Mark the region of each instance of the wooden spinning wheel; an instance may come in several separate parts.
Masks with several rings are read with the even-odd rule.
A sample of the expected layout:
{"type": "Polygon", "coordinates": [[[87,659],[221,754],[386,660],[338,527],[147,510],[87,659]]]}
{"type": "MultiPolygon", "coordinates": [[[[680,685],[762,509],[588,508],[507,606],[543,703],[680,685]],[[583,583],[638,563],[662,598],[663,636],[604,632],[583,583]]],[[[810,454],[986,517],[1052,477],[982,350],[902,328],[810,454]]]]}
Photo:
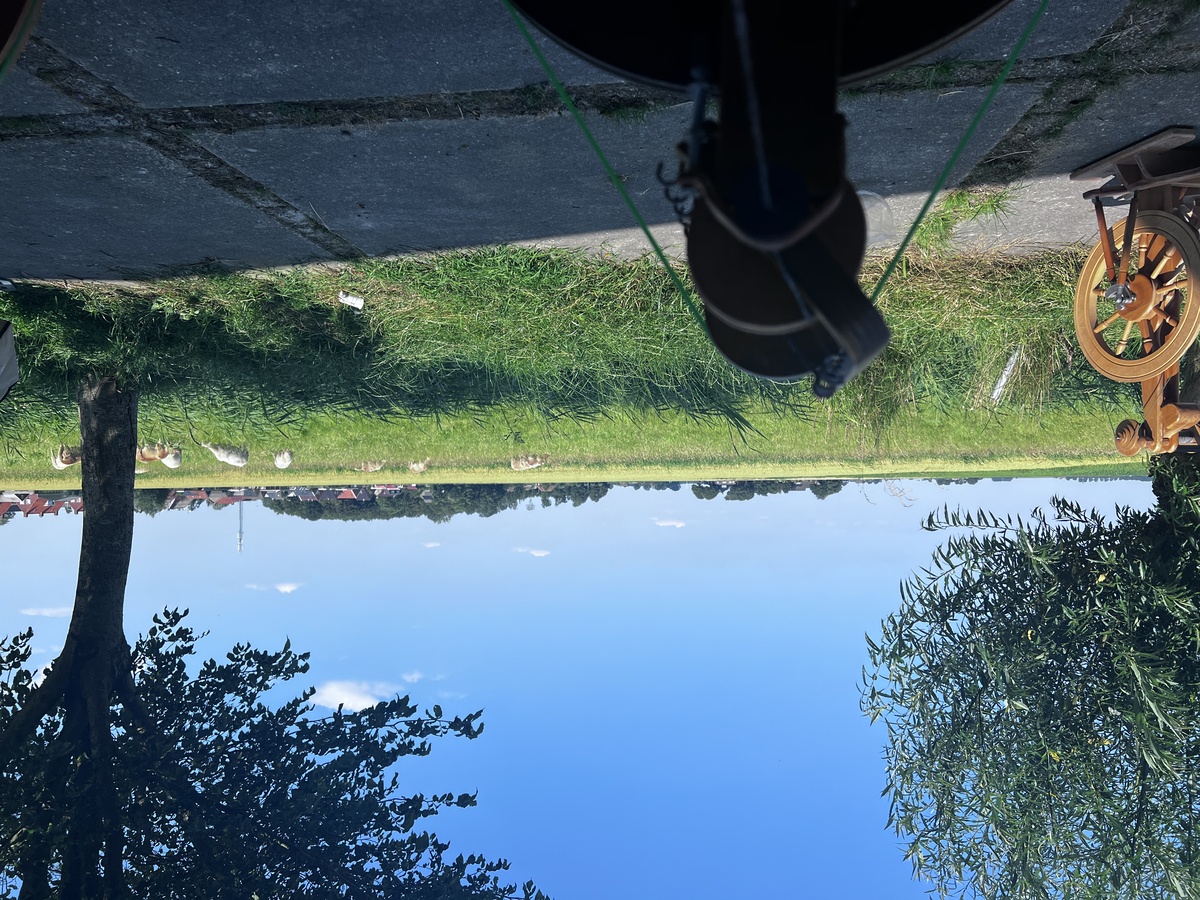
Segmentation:
{"type": "Polygon", "coordinates": [[[1121,421],[1114,434],[1116,448],[1124,455],[1172,453],[1183,448],[1200,449],[1200,407],[1180,402],[1180,361],[1200,334],[1200,287],[1193,288],[1193,280],[1200,279],[1200,237],[1197,232],[1196,202],[1200,195],[1200,151],[1192,128],[1170,127],[1073,172],[1072,179],[1111,176],[1106,184],[1083,195],[1094,203],[1100,238],[1086,260],[1077,285],[1074,306],[1075,333],[1085,357],[1099,373],[1117,382],[1141,382],[1144,421],[1121,421]],[[1107,228],[1104,204],[1130,203],[1125,221],[1107,228]]]}
{"type": "MultiPolygon", "coordinates": [[[[1115,272],[1108,266],[1105,240],[1098,243],[1086,261],[1077,286],[1074,311],[1076,334],[1085,357],[1098,372],[1117,382],[1139,382],[1163,373],[1177,363],[1200,333],[1200,295],[1189,286],[1189,274],[1200,273],[1200,236],[1179,217],[1159,210],[1139,213],[1134,230],[1130,258],[1124,272],[1115,272]]],[[[1127,223],[1123,222],[1112,227],[1112,246],[1123,247],[1127,223]]]]}

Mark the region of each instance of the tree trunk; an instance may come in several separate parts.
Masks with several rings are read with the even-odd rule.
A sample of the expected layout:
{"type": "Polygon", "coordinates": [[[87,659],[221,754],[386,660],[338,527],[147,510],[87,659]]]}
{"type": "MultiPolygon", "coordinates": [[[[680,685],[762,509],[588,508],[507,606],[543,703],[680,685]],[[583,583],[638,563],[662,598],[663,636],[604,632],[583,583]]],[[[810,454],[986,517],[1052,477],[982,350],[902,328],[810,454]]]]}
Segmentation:
{"type": "Polygon", "coordinates": [[[123,630],[123,605],[131,552],[134,517],[134,471],[137,435],[137,391],[121,388],[114,379],[88,378],[78,390],[82,453],[82,496],[85,508],[77,587],[71,622],[63,648],[48,674],[0,738],[0,752],[12,757],[45,717],[61,706],[64,724],[58,738],[79,762],[64,789],[71,813],[58,827],[65,827],[57,896],[62,900],[102,897],[121,893],[122,828],[117,820],[118,800],[114,795],[111,710],[115,694],[131,694],[131,652],[123,630]],[[101,854],[105,863],[107,890],[100,877],[101,854]]]}
{"type": "MultiPolygon", "coordinates": [[[[72,832],[64,855],[59,896],[65,900],[105,896],[98,870],[102,847],[106,869],[121,866],[121,831],[111,819],[115,809],[111,751],[111,707],[118,682],[130,676],[131,652],[123,630],[123,606],[132,546],[134,515],[134,472],[137,443],[137,391],[121,389],[113,379],[89,379],[79,387],[84,517],[76,598],[64,650],[72,662],[63,697],[64,717],[63,735],[86,760],[78,770],[79,783],[72,832]],[[119,846],[105,846],[112,837],[119,846]]],[[[112,885],[115,873],[108,873],[112,885]]]]}
{"type": "MultiPolygon", "coordinates": [[[[80,386],[78,395],[82,446],[82,496],[85,510],[76,597],[66,645],[76,645],[74,664],[91,670],[101,657],[111,670],[112,650],[120,645],[129,653],[123,630],[123,605],[131,551],[134,519],[134,472],[137,443],[137,391],[120,389],[112,379],[89,379],[80,386]]],[[[111,674],[107,680],[106,703],[112,687],[111,674]]]]}

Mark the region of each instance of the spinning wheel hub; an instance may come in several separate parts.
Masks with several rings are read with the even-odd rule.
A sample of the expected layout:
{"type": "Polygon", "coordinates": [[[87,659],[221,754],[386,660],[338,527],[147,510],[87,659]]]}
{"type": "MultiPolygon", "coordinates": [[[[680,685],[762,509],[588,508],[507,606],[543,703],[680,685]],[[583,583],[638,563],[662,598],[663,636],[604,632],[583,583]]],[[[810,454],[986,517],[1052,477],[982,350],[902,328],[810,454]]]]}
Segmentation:
{"type": "Polygon", "coordinates": [[[1157,304],[1161,299],[1156,293],[1155,283],[1146,275],[1139,273],[1125,286],[1115,285],[1106,292],[1106,297],[1116,288],[1116,307],[1126,321],[1145,321],[1154,317],[1157,304]]]}
{"type": "Polygon", "coordinates": [[[1105,299],[1114,304],[1116,309],[1124,314],[1127,309],[1136,301],[1136,297],[1127,285],[1117,283],[1110,286],[1105,292],[1105,299]]]}

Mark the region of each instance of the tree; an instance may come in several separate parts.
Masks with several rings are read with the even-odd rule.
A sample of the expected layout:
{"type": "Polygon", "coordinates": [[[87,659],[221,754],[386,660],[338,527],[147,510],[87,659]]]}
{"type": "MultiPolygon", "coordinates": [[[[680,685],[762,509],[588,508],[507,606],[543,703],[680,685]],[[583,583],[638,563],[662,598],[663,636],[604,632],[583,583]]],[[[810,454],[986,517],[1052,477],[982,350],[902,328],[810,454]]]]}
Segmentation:
{"type": "Polygon", "coordinates": [[[515,509],[527,501],[536,500],[544,507],[569,503],[576,508],[589,501],[598,502],[608,493],[608,484],[581,483],[532,487],[508,484],[452,484],[431,486],[424,491],[404,491],[394,496],[384,496],[363,501],[347,499],[327,500],[302,500],[294,497],[277,500],[269,499],[263,501],[263,505],[277,514],[295,516],[310,520],[330,519],[347,520],[376,520],[398,518],[425,518],[437,523],[447,522],[458,514],[472,514],[489,517],[504,511],[515,509]]]}
{"type": "Polygon", "coordinates": [[[814,480],[810,486],[810,490],[813,495],[822,500],[829,496],[839,493],[843,489],[847,483],[845,480],[814,480]]]}
{"type": "MultiPolygon", "coordinates": [[[[429,754],[432,740],[449,734],[473,740],[483,731],[479,712],[448,719],[438,705],[420,715],[406,696],[359,711],[313,716],[310,688],[283,705],[268,708],[260,699],[272,686],[307,672],[307,657],[287,645],[273,653],[238,644],[221,663],[209,658],[193,677],[186,668],[199,636],[183,622],[186,612],[166,611],[133,647],[136,711],[120,703],[112,710],[108,817],[101,855],[83,860],[83,869],[98,880],[76,896],[91,897],[216,897],[493,898],[542,896],[529,884],[520,892],[499,882],[506,863],[476,856],[447,858],[448,845],[415,826],[445,806],[473,807],[475,794],[405,795],[389,769],[401,756],[429,754]],[[121,886],[110,885],[108,860],[120,860],[121,886]]],[[[56,864],[75,842],[89,843],[88,826],[80,822],[78,756],[64,745],[62,711],[48,717],[14,770],[6,768],[2,806],[8,828],[0,855],[6,873],[22,879],[21,897],[53,897],[56,864]]],[[[35,691],[29,669],[30,631],[0,645],[0,663],[7,678],[3,709],[10,714],[35,691]]],[[[60,877],[57,896],[67,896],[60,877]]]]}
{"type": "Polygon", "coordinates": [[[880,641],[868,640],[872,671],[864,671],[863,710],[886,724],[890,824],[905,841],[916,872],[933,881],[938,896],[974,898],[1200,898],[1200,789],[1196,774],[1200,753],[1200,516],[1196,462],[1182,459],[1158,462],[1155,483],[1158,505],[1148,513],[1121,508],[1110,518],[1055,499],[1052,517],[1036,510],[1027,520],[945,511],[926,522],[928,529],[961,529],[938,550],[930,567],[902,586],[901,609],[884,621],[880,641]]]}
{"type": "Polygon", "coordinates": [[[168,489],[136,489],[134,499],[134,510],[153,517],[164,511],[165,504],[172,491],[168,489]]]}
{"type": "Polygon", "coordinates": [[[447,719],[438,705],[420,715],[406,697],[322,718],[313,715],[311,688],[276,708],[261,701],[266,690],[307,671],[307,656],[285,647],[275,654],[238,644],[220,664],[210,659],[192,676],[186,666],[198,639],[180,612],[166,611],[132,649],[124,636],[122,614],[133,529],[133,468],[138,394],[113,380],[92,378],[79,387],[83,464],[84,523],[75,606],[63,650],[38,684],[29,667],[32,631],[0,642],[0,865],[6,884],[19,883],[19,900],[95,898],[278,897],[415,898],[419,899],[543,897],[530,882],[519,891],[498,878],[508,863],[471,856],[448,859],[448,845],[416,825],[447,805],[472,806],[475,795],[404,796],[390,768],[401,756],[428,754],[432,739],[450,735],[472,739],[480,735],[480,712],[447,719]]]}

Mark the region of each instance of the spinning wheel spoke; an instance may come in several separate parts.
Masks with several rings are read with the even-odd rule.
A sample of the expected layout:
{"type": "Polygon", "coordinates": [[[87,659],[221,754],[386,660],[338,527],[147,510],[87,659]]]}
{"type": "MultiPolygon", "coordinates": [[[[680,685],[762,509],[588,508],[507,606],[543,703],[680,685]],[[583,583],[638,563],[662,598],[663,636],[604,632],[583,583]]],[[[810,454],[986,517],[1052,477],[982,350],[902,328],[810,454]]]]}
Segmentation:
{"type": "Polygon", "coordinates": [[[1173,310],[1169,309],[1169,304],[1161,304],[1153,310],[1152,320],[1156,323],[1166,323],[1170,328],[1174,328],[1178,326],[1178,319],[1173,310]]]}
{"type": "Polygon", "coordinates": [[[1154,264],[1152,270],[1148,275],[1153,279],[1157,279],[1165,268],[1167,264],[1177,258],[1174,247],[1168,246],[1167,250],[1158,259],[1154,264]]]}
{"type": "Polygon", "coordinates": [[[1103,322],[1095,326],[1093,330],[1094,334],[1099,334],[1108,329],[1112,325],[1116,323],[1121,317],[1121,312],[1116,312],[1103,322]]]}
{"type": "Polygon", "coordinates": [[[1117,356],[1122,355],[1127,347],[1132,329],[1135,323],[1131,321],[1127,321],[1124,328],[1122,335],[1113,352],[1117,356]]]}

